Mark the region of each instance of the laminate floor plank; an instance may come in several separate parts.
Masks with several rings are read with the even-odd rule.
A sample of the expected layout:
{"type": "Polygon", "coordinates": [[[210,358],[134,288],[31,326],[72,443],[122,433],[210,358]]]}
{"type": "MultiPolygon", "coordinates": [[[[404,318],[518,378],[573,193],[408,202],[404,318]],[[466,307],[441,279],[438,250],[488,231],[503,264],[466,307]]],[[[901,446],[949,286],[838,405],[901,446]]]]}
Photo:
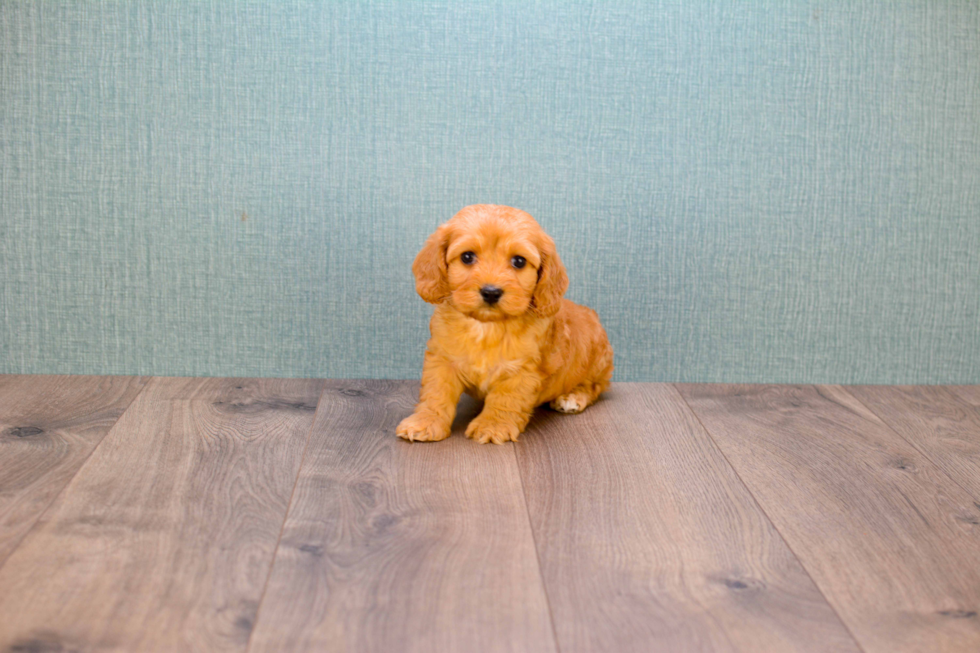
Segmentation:
{"type": "Polygon", "coordinates": [[[600,651],[748,651],[860,651],[853,638],[676,391],[670,384],[618,384],[586,412],[572,417],[541,410],[516,449],[560,650],[564,653],[600,651]]]}
{"type": "Polygon", "coordinates": [[[960,386],[946,386],[946,388],[952,392],[963,401],[968,403],[976,408],[980,408],[980,385],[962,385],[960,386]]]}
{"type": "Polygon", "coordinates": [[[880,421],[878,417],[839,386],[758,386],[678,385],[682,395],[866,652],[923,651],[980,651],[980,557],[980,506],[924,455],[880,421]]]}
{"type": "Polygon", "coordinates": [[[249,649],[253,653],[265,651],[554,651],[554,639],[531,533],[513,446],[480,445],[462,436],[466,420],[474,414],[475,404],[464,404],[451,438],[437,443],[408,443],[394,436],[395,425],[413,409],[418,383],[369,381],[330,381],[326,387],[249,649]]]}
{"type": "MultiPolygon", "coordinates": [[[[980,505],[980,412],[945,388],[938,386],[854,386],[845,388],[870,409],[886,424],[918,449],[970,494],[980,505]]],[[[980,520],[966,516],[979,526],[980,520]]]]}
{"type": "Polygon", "coordinates": [[[120,416],[140,392],[148,379],[140,377],[104,376],[56,376],[0,375],[0,567],[44,511],[67,484],[120,416]]]}
{"type": "Polygon", "coordinates": [[[313,380],[155,378],[141,393],[0,570],[0,650],[240,651],[245,649],[310,430],[322,382],[313,380]]]}

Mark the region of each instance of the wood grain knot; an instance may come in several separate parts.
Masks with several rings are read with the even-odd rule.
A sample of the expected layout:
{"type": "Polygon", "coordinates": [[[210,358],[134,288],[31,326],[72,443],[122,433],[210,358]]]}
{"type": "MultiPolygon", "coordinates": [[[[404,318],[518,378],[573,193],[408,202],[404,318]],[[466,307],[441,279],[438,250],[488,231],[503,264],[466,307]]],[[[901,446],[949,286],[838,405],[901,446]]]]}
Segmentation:
{"type": "Polygon", "coordinates": [[[360,397],[368,395],[365,391],[359,389],[349,388],[342,388],[337,390],[338,393],[346,396],[355,397],[360,397]]]}
{"type": "Polygon", "coordinates": [[[401,520],[400,518],[394,515],[385,514],[375,517],[371,522],[374,529],[383,532],[389,528],[398,524],[401,520]]]}
{"type": "Polygon", "coordinates": [[[911,461],[903,458],[899,458],[893,462],[893,466],[897,469],[912,472],[918,471],[916,465],[911,461]]]}
{"type": "Polygon", "coordinates": [[[365,505],[372,507],[376,505],[378,488],[369,481],[358,481],[350,486],[351,490],[361,501],[365,505]]]}
{"type": "Polygon", "coordinates": [[[733,591],[739,593],[760,591],[765,589],[765,583],[759,579],[740,577],[718,577],[713,579],[733,591]]]}
{"type": "Polygon", "coordinates": [[[309,544],[305,544],[298,547],[298,550],[314,557],[323,557],[323,547],[321,546],[309,544]]]}
{"type": "Polygon", "coordinates": [[[16,642],[9,647],[8,651],[11,653],[60,653],[67,650],[58,639],[50,637],[37,637],[29,639],[23,640],[16,642]]]}
{"type": "Polygon", "coordinates": [[[272,408],[282,410],[293,410],[303,412],[315,412],[317,407],[316,401],[312,403],[300,402],[290,402],[279,400],[272,400],[265,403],[272,408]]]}
{"type": "Polygon", "coordinates": [[[18,427],[11,427],[3,431],[3,435],[12,437],[23,438],[38,435],[44,432],[42,428],[34,426],[22,426],[18,427]]]}
{"type": "Polygon", "coordinates": [[[953,619],[972,619],[976,618],[978,614],[977,611],[955,610],[945,610],[937,612],[939,615],[953,619]]]}
{"type": "Polygon", "coordinates": [[[235,627],[246,632],[250,633],[253,627],[253,622],[251,618],[244,616],[240,616],[234,623],[235,627]]]}
{"type": "Polygon", "coordinates": [[[225,411],[234,413],[251,414],[267,411],[280,410],[307,412],[315,412],[316,408],[315,404],[300,402],[292,402],[275,399],[270,400],[261,400],[248,402],[240,401],[218,401],[212,402],[212,405],[225,411]]]}

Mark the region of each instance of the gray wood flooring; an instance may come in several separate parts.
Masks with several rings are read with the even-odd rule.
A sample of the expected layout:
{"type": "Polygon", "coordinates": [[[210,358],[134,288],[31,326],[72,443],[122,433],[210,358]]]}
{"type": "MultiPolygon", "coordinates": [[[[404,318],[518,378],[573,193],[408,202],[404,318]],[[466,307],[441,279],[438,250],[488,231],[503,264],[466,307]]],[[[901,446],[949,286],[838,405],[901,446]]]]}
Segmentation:
{"type": "Polygon", "coordinates": [[[564,416],[541,408],[518,444],[478,445],[461,434],[480,406],[464,397],[452,437],[440,443],[407,443],[393,436],[394,426],[413,409],[417,382],[286,379],[215,379],[0,375],[0,652],[31,651],[613,651],[866,651],[980,651],[980,387],[615,384],[602,400],[579,416],[564,416]]]}

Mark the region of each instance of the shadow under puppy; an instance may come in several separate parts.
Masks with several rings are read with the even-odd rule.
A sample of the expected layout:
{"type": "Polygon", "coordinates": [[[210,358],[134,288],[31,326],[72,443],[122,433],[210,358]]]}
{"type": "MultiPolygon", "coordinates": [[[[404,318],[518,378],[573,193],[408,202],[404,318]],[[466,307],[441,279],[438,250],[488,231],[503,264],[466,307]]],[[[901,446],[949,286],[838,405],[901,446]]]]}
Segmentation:
{"type": "Polygon", "coordinates": [[[562,298],[569,282],[553,241],[529,214],[512,207],[474,204],[462,210],[430,236],[412,264],[418,295],[436,307],[430,323],[431,337],[425,351],[420,398],[413,414],[398,424],[396,435],[412,441],[439,441],[449,436],[459,398],[464,391],[485,403],[480,414],[469,423],[466,435],[482,443],[516,441],[537,406],[549,402],[552,409],[570,414],[583,411],[608,387],[613,369],[613,352],[595,311],[562,298]]]}

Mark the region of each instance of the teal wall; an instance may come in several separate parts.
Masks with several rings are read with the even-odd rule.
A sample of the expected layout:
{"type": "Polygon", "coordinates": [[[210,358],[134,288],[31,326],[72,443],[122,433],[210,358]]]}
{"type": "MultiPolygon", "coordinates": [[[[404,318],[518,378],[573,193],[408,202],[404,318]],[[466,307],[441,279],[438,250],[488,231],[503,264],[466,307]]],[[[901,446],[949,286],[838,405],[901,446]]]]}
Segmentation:
{"type": "Polygon", "coordinates": [[[431,309],[414,294],[410,264],[425,235],[466,203],[503,203],[527,209],[553,235],[570,270],[571,298],[599,309],[616,349],[618,380],[980,383],[980,4],[974,1],[842,2],[488,2],[66,2],[2,0],[0,9],[0,372],[417,378],[431,309]]]}

